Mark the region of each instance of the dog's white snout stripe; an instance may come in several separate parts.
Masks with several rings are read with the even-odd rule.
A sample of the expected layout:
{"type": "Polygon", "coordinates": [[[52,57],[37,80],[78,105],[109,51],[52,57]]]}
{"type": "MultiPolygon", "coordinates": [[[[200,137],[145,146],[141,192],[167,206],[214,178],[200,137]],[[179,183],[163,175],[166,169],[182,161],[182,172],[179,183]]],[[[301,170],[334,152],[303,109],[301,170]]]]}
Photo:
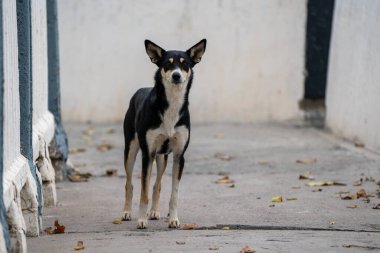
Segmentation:
{"type": "Polygon", "coordinates": [[[180,70],[177,68],[173,70],[171,75],[174,76],[172,75],[179,74],[181,77],[182,79],[182,74],[180,70]]]}
{"type": "Polygon", "coordinates": [[[177,79],[179,74],[180,79],[179,77],[179,80],[181,83],[185,81],[185,79],[180,69],[178,68],[177,68],[173,70],[171,74],[171,79],[174,80],[174,76],[177,75],[177,79]]]}

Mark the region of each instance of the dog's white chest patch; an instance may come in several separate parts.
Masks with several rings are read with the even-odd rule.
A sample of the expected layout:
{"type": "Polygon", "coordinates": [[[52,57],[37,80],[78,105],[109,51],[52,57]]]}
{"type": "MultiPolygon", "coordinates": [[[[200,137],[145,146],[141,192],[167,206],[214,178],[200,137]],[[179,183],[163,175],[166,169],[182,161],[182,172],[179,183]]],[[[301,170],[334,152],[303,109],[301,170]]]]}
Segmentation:
{"type": "Polygon", "coordinates": [[[169,104],[162,117],[162,127],[165,133],[168,137],[172,137],[175,133],[175,126],[179,119],[180,115],[180,111],[182,107],[184,102],[184,98],[186,91],[186,87],[187,83],[175,85],[168,83],[164,84],[165,88],[166,98],[169,104]]]}

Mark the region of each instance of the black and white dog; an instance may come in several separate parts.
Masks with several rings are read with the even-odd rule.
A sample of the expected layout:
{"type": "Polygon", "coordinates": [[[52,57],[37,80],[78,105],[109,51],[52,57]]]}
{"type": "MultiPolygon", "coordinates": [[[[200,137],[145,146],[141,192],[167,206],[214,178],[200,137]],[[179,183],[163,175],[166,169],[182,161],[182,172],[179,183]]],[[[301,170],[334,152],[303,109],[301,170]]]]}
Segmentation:
{"type": "Polygon", "coordinates": [[[161,186],[161,180],[167,164],[168,153],[173,152],[172,188],[169,209],[169,228],[178,228],[180,224],[177,213],[178,189],[185,162],[184,155],[189,143],[190,135],[190,117],[188,107],[188,98],[194,74],[192,67],[200,62],[206,48],[206,40],[204,39],[186,51],[166,51],[157,45],[148,40],[145,41],[146,51],[152,62],[158,66],[155,76],[155,84],[153,88],[141,88],[132,96],[124,121],[124,133],[125,141],[124,162],[127,178],[125,188],[125,203],[123,220],[131,220],[131,212],[133,191],[132,178],[132,173],[137,153],[141,148],[142,156],[141,193],[137,228],[146,228],[147,224],[148,192],[153,162],[156,158],[157,170],[157,176],[152,195],[152,205],[148,219],[159,219],[159,201],[161,186]]]}

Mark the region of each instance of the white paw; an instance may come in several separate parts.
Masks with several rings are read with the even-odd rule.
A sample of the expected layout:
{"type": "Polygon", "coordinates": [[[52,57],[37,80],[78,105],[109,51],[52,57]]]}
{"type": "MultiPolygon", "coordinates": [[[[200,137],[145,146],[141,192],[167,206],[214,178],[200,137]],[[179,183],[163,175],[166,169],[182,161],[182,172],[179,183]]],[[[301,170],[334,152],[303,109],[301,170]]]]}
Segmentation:
{"type": "Polygon", "coordinates": [[[140,229],[145,229],[147,226],[147,219],[138,219],[137,224],[137,228],[140,229]]]}
{"type": "Polygon", "coordinates": [[[122,220],[125,221],[130,221],[131,219],[131,213],[127,211],[124,211],[124,213],[122,217],[122,220]]]}
{"type": "Polygon", "coordinates": [[[160,212],[155,210],[151,210],[150,212],[149,219],[152,220],[159,220],[160,218],[160,212]]]}
{"type": "Polygon", "coordinates": [[[170,219],[169,224],[169,228],[180,228],[180,223],[178,219],[179,218],[173,218],[175,219],[170,219]]]}

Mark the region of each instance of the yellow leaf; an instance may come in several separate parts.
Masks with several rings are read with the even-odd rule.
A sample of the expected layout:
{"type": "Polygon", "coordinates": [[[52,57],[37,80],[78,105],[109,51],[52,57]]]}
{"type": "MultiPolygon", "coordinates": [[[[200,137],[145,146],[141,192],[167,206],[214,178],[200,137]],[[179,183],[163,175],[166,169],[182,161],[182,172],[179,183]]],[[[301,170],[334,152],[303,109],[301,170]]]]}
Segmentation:
{"type": "Polygon", "coordinates": [[[305,164],[314,164],[318,161],[317,160],[316,158],[312,159],[300,160],[296,160],[296,163],[305,164]]]}
{"type": "Polygon", "coordinates": [[[84,246],[83,241],[78,241],[77,244],[74,249],[76,251],[83,250],[84,248],[84,246]]]}
{"type": "Polygon", "coordinates": [[[115,218],[113,222],[113,224],[122,224],[122,222],[120,218],[115,218]]]}
{"type": "Polygon", "coordinates": [[[354,209],[358,207],[357,205],[350,205],[352,206],[347,206],[347,208],[349,208],[354,209]]]}
{"type": "Polygon", "coordinates": [[[270,164],[270,162],[265,160],[261,160],[257,162],[259,165],[266,165],[270,164]]]}
{"type": "Polygon", "coordinates": [[[84,152],[87,150],[84,148],[73,148],[69,150],[70,155],[71,154],[75,154],[84,152]]]}
{"type": "Polygon", "coordinates": [[[280,196],[274,197],[272,198],[272,202],[274,202],[278,203],[283,201],[281,194],[280,196]]]}
{"type": "Polygon", "coordinates": [[[229,176],[225,176],[215,181],[216,184],[234,184],[235,181],[230,179],[229,176]]]}
{"type": "Polygon", "coordinates": [[[336,182],[334,181],[313,181],[308,183],[305,185],[310,186],[330,186],[337,185],[342,186],[346,184],[336,182]]]}
{"type": "Polygon", "coordinates": [[[223,229],[221,230],[230,230],[230,227],[226,226],[221,228],[223,229]]]}

